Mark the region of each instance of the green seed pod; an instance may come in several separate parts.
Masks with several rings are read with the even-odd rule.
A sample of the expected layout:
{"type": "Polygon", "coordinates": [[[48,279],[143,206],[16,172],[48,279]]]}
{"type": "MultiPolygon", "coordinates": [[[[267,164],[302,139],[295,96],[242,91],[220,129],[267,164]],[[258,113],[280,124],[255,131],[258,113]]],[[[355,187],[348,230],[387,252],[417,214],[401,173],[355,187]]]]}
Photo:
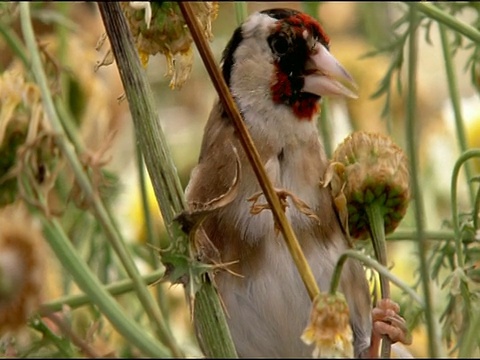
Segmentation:
{"type": "Polygon", "coordinates": [[[332,161],[344,165],[343,180],[345,184],[343,192],[347,200],[348,218],[348,224],[350,235],[356,239],[366,239],[369,235],[368,220],[365,207],[374,203],[381,206],[384,215],[389,215],[384,217],[386,234],[393,232],[405,215],[410,197],[408,163],[406,156],[402,149],[393,142],[390,137],[380,134],[358,131],[350,135],[335,150],[332,161]]]}

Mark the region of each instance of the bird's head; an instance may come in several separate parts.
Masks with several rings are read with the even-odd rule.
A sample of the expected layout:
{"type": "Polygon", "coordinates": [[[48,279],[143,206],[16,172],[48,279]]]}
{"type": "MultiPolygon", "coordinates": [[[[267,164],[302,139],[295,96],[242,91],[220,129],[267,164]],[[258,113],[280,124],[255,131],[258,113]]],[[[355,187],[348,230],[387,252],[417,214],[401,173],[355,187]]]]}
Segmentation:
{"type": "Polygon", "coordinates": [[[223,54],[222,69],[225,79],[242,110],[254,109],[260,101],[270,101],[277,105],[288,106],[299,119],[310,120],[319,108],[318,102],[321,96],[340,96],[356,98],[355,92],[351,90],[356,88],[355,83],[350,75],[329,51],[329,38],[316,20],[307,14],[292,9],[271,9],[252,14],[234,33],[223,54]]]}

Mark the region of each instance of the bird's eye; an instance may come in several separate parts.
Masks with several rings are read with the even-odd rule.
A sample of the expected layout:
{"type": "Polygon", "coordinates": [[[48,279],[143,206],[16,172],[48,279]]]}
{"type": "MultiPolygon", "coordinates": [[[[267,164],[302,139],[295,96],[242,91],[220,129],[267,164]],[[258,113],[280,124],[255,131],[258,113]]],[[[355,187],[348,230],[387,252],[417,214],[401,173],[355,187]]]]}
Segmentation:
{"type": "Polygon", "coordinates": [[[272,49],[276,54],[280,56],[286,54],[288,51],[289,47],[289,43],[286,37],[282,36],[277,36],[279,37],[275,37],[271,40],[271,44],[270,44],[272,49]]]}

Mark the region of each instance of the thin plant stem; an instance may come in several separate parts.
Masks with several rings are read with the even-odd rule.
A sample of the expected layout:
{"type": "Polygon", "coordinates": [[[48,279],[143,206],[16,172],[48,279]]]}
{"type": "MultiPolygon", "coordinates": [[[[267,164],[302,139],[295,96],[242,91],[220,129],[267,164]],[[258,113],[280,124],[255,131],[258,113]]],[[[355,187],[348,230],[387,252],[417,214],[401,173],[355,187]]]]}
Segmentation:
{"type": "Polygon", "coordinates": [[[457,32],[465,36],[477,44],[480,43],[480,31],[472,26],[465,23],[457,19],[453,16],[444,11],[434,4],[429,2],[404,2],[404,4],[414,7],[419,11],[431,18],[457,32]]]}
{"type": "Polygon", "coordinates": [[[170,351],[156,339],[152,337],[138,324],[125,315],[125,310],[121,308],[118,304],[107,291],[76,252],[63,230],[61,226],[56,219],[51,219],[47,220],[42,217],[42,221],[47,240],[63,266],[68,269],[78,286],[109,320],[118,332],[129,342],[137,347],[148,356],[157,357],[171,357],[170,351]]]}
{"type": "Polygon", "coordinates": [[[414,205],[413,209],[415,218],[416,228],[416,233],[415,240],[418,248],[419,264],[419,269],[425,301],[425,312],[428,341],[429,356],[434,357],[438,357],[439,348],[440,348],[437,331],[439,327],[435,320],[430,285],[430,276],[426,259],[427,249],[427,245],[424,232],[425,227],[424,222],[424,210],[420,185],[419,180],[417,152],[418,146],[418,131],[416,128],[417,112],[416,98],[417,100],[417,73],[418,57],[417,29],[419,22],[419,18],[416,7],[410,7],[409,16],[409,21],[408,58],[408,85],[406,119],[407,153],[409,159],[413,200],[414,205]]]}
{"type": "Polygon", "coordinates": [[[402,280],[391,273],[387,268],[380,264],[374,259],[356,250],[349,249],[343,252],[337,261],[333,273],[329,291],[332,295],[336,293],[339,286],[343,267],[348,258],[352,258],[358,260],[368,267],[373,269],[383,276],[389,279],[394,284],[401,289],[423,308],[425,308],[425,302],[409,285],[402,280]]]}
{"type": "MultiPolygon", "coordinates": [[[[70,309],[76,309],[82,306],[88,305],[92,305],[92,302],[90,298],[87,294],[76,294],[72,295],[67,295],[45,303],[41,305],[39,312],[39,316],[44,316],[50,313],[60,311],[62,310],[63,306],[67,305],[70,309]]],[[[133,280],[129,279],[123,279],[103,287],[110,295],[115,296],[121,295],[134,290],[133,280]]],[[[146,284],[150,286],[155,285],[164,274],[165,270],[163,268],[158,270],[154,271],[149,274],[142,276],[146,284]]]]}
{"type": "MultiPolygon", "coordinates": [[[[463,246],[459,224],[457,199],[457,186],[458,178],[461,166],[465,164],[470,159],[474,157],[480,157],[480,149],[472,149],[466,151],[459,157],[455,163],[452,175],[451,186],[451,202],[452,220],[455,237],[456,261],[457,259],[456,266],[464,272],[465,264],[463,246]]],[[[465,303],[464,309],[466,316],[465,322],[468,323],[469,319],[468,317],[471,312],[471,306],[470,295],[467,283],[464,281],[461,282],[461,291],[463,299],[465,303]]]]}
{"type": "MultiPolygon", "coordinates": [[[[56,56],[58,57],[60,64],[68,64],[68,46],[67,29],[62,22],[56,22],[55,24],[56,36],[58,40],[58,48],[56,56]]],[[[68,78],[68,74],[63,70],[60,74],[61,96],[64,104],[69,104],[70,100],[70,91],[68,78]]],[[[61,17],[66,17],[70,4],[63,2],[58,2],[54,5],[56,5],[58,11],[61,15],[61,17]]]]}
{"type": "Polygon", "coordinates": [[[479,187],[476,194],[474,207],[473,214],[473,224],[475,229],[478,229],[478,224],[480,212],[480,187],[479,187]]]}
{"type": "Polygon", "coordinates": [[[243,22],[247,17],[248,15],[247,2],[243,1],[237,1],[235,2],[234,3],[235,9],[236,21],[238,26],[243,23],[243,22]]]}
{"type": "Polygon", "coordinates": [[[478,357],[478,355],[475,356],[474,351],[475,346],[479,347],[478,346],[479,340],[478,335],[480,331],[480,312],[476,311],[473,315],[471,322],[470,320],[470,325],[461,341],[460,347],[458,355],[458,358],[471,358],[478,357]]]}
{"type": "MultiPolygon", "coordinates": [[[[320,134],[322,139],[322,143],[327,156],[329,158],[331,157],[333,152],[332,140],[332,133],[330,124],[329,120],[329,101],[328,97],[322,97],[321,102],[321,109],[320,114],[318,120],[319,124],[318,125],[320,134]]],[[[321,2],[309,2],[303,1],[301,4],[304,12],[315,18],[318,18],[318,13],[321,2]]]]}
{"type": "MultiPolygon", "coordinates": [[[[149,204],[147,189],[147,177],[144,170],[144,159],[141,150],[136,134],[134,134],[136,147],[135,145],[136,152],[138,177],[141,199],[143,218],[145,222],[146,236],[146,243],[152,247],[148,249],[150,257],[150,261],[152,268],[156,269],[162,266],[159,254],[152,249],[161,249],[159,237],[155,230],[149,204]]],[[[168,311],[164,291],[160,286],[156,286],[156,297],[161,311],[164,318],[168,321],[168,311]]]]}
{"type": "MultiPolygon", "coordinates": [[[[425,239],[437,241],[449,241],[455,239],[455,234],[451,231],[444,230],[446,231],[425,231],[424,234],[425,239]]],[[[386,236],[387,241],[410,241],[416,237],[416,230],[409,231],[405,230],[398,230],[393,233],[386,236]]]]}
{"type": "MultiPolygon", "coordinates": [[[[447,80],[451,103],[453,109],[456,128],[457,138],[461,153],[465,152],[468,148],[460,102],[458,86],[453,64],[452,54],[450,44],[448,41],[446,28],[444,24],[439,23],[439,29],[443,52],[443,57],[445,61],[445,65],[447,80]]],[[[465,163],[465,173],[466,175],[472,208],[475,202],[475,195],[472,183],[467,180],[472,178],[472,171],[470,163],[465,163]]]]}
{"type": "MultiPolygon", "coordinates": [[[[120,259],[130,277],[134,280],[135,286],[139,299],[157,330],[159,337],[177,354],[182,354],[173,339],[169,330],[164,322],[158,307],[155,303],[153,297],[146,287],[135,264],[126,247],[108,212],[106,210],[98,194],[93,189],[92,185],[71,145],[65,141],[64,131],[61,122],[58,117],[47,83],[46,75],[43,69],[35,38],[31,21],[29,3],[21,1],[20,6],[21,25],[26,44],[31,56],[32,71],[41,92],[45,110],[53,130],[53,131],[59,135],[55,137],[57,145],[66,158],[74,173],[76,181],[96,213],[98,221],[101,223],[110,242],[120,259]]],[[[68,270],[68,262],[64,262],[68,270]]]]}
{"type": "Polygon", "coordinates": [[[328,98],[323,98],[322,100],[320,117],[319,121],[319,125],[320,131],[322,138],[322,143],[327,156],[329,158],[333,155],[332,137],[332,133],[329,118],[329,103],[330,103],[328,98]]]}
{"type": "MultiPolygon", "coordinates": [[[[40,213],[39,219],[41,221],[46,240],[62,266],[68,269],[70,274],[80,289],[87,295],[90,302],[98,307],[100,311],[110,322],[120,335],[145,354],[152,357],[171,357],[170,351],[156,339],[152,337],[137,323],[127,316],[125,316],[125,312],[107,291],[80,256],[57,219],[53,218],[48,218],[40,213]]],[[[32,191],[28,183],[22,179],[19,180],[24,182],[24,189],[31,195],[32,191]]],[[[46,206],[46,200],[40,193],[38,201],[44,206],[46,206]]]]}
{"type": "Polygon", "coordinates": [[[42,334],[42,337],[50,342],[57,348],[60,355],[65,358],[75,358],[80,356],[80,354],[74,350],[73,346],[69,343],[64,340],[64,336],[58,335],[54,332],[47,326],[43,320],[38,318],[34,318],[30,323],[30,326],[42,334]]]}
{"type": "Polygon", "coordinates": [[[450,188],[452,204],[452,215],[453,229],[455,236],[455,245],[457,257],[457,266],[463,269],[465,266],[465,257],[463,253],[462,235],[460,231],[458,215],[457,196],[457,186],[458,176],[460,172],[460,169],[465,162],[470,159],[474,157],[480,157],[480,149],[471,149],[464,152],[457,160],[453,168],[451,188],[450,188]]]}
{"type": "Polygon", "coordinates": [[[0,22],[0,33],[7,44],[11,48],[13,52],[22,62],[27,69],[29,67],[30,61],[27,56],[23,45],[20,38],[18,36],[12,29],[12,28],[5,25],[4,23],[0,22]]]}
{"type": "Polygon", "coordinates": [[[315,18],[318,18],[318,13],[321,2],[315,1],[302,1],[301,4],[303,11],[311,16],[315,18]]]}
{"type": "MultiPolygon", "coordinates": [[[[368,217],[370,234],[376,258],[380,264],[386,267],[387,265],[387,256],[385,234],[385,229],[384,214],[382,208],[382,206],[377,203],[373,203],[368,205],[365,209],[368,217]]],[[[388,278],[380,274],[381,299],[390,299],[390,286],[388,278]]],[[[381,354],[381,358],[390,358],[391,348],[391,340],[387,335],[382,336],[381,354]]]]}

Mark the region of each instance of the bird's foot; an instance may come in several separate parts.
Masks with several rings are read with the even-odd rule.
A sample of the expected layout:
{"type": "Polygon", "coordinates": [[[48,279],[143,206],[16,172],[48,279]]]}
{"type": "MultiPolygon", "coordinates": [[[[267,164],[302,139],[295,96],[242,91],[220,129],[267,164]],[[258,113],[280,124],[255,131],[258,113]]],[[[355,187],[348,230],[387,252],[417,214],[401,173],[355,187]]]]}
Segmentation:
{"type": "MultiPolygon", "coordinates": [[[[276,194],[279,198],[281,206],[284,212],[289,205],[287,198],[290,197],[293,204],[300,212],[313,219],[320,221],[316,214],[312,210],[306,203],[291,192],[285,189],[275,189],[276,194]]],[[[258,192],[253,195],[246,200],[252,202],[250,213],[255,215],[266,209],[270,209],[270,205],[267,203],[263,203],[259,204],[257,203],[259,199],[263,194],[263,192],[258,192]]]]}
{"type": "Polygon", "coordinates": [[[372,310],[373,332],[380,336],[388,336],[392,343],[400,342],[407,345],[412,343],[411,335],[409,333],[406,324],[405,319],[399,315],[400,308],[399,305],[390,299],[382,299],[377,302],[377,306],[372,310]]]}
{"type": "Polygon", "coordinates": [[[364,352],[360,354],[360,358],[378,358],[382,338],[388,337],[392,344],[401,343],[408,345],[412,343],[411,335],[409,333],[404,319],[399,314],[400,308],[398,304],[389,299],[382,299],[377,302],[376,306],[372,311],[372,317],[373,327],[370,347],[364,352]]]}

